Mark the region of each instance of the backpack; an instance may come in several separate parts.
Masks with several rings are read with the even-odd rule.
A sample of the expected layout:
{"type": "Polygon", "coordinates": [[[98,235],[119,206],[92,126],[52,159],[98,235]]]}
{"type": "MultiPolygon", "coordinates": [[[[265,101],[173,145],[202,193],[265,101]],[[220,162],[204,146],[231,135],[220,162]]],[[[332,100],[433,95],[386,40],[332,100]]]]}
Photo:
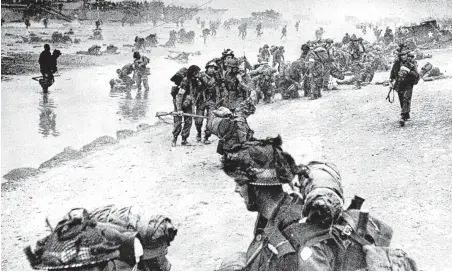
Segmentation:
{"type": "Polygon", "coordinates": [[[32,252],[31,246],[27,247],[24,251],[31,265],[34,269],[45,270],[58,270],[71,269],[105,263],[114,260],[122,259],[123,252],[130,251],[130,248],[124,247],[127,241],[133,240],[135,236],[135,232],[119,231],[110,224],[102,224],[90,218],[86,209],[72,209],[57,225],[53,230],[51,227],[51,234],[36,243],[36,249],[32,252]]]}
{"type": "Polygon", "coordinates": [[[301,223],[293,224],[283,230],[283,234],[288,240],[293,247],[301,252],[304,248],[312,246],[321,242],[329,243],[334,253],[335,257],[333,270],[347,271],[358,270],[382,270],[391,271],[395,270],[416,271],[417,267],[415,261],[406,254],[403,250],[390,248],[393,231],[391,227],[377,218],[370,215],[366,216],[360,210],[355,207],[344,211],[340,219],[330,228],[322,228],[314,224],[301,223]],[[367,217],[367,221],[362,219],[367,217]]]}

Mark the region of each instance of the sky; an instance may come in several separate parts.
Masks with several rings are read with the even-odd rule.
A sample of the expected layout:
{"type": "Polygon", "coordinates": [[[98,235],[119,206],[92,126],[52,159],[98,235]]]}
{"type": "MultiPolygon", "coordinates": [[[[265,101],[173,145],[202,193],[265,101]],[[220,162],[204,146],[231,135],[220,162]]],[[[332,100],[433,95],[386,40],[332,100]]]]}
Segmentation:
{"type": "MultiPolygon", "coordinates": [[[[384,17],[400,17],[407,22],[418,22],[431,17],[435,18],[452,17],[452,0],[213,0],[206,7],[229,9],[229,13],[242,17],[246,17],[253,11],[263,11],[267,9],[273,9],[283,14],[286,19],[291,20],[298,15],[305,15],[312,16],[318,20],[341,20],[346,16],[354,16],[360,19],[374,21],[384,17]]],[[[167,4],[172,3],[176,5],[189,6],[199,6],[211,0],[162,0],[167,4]]]]}

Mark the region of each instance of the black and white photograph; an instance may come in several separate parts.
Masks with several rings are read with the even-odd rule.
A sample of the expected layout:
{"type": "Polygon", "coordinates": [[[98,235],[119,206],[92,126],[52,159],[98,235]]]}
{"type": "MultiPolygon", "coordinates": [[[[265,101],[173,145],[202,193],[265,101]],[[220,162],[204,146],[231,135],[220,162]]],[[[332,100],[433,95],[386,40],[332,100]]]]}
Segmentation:
{"type": "Polygon", "coordinates": [[[452,0],[1,0],[1,267],[2,271],[284,271],[440,271],[452,268],[452,0]]]}

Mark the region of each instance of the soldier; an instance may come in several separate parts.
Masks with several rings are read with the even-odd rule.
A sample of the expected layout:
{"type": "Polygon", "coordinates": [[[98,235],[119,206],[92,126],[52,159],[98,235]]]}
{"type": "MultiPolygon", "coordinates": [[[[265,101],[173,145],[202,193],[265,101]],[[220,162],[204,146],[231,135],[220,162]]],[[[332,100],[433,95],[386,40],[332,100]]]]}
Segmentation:
{"type": "Polygon", "coordinates": [[[264,103],[270,103],[272,100],[274,93],[274,86],[273,73],[272,69],[267,69],[267,70],[263,72],[264,73],[255,79],[256,81],[257,79],[257,84],[256,84],[259,91],[263,96],[264,100],[263,98],[264,103]]]}
{"type": "Polygon", "coordinates": [[[334,43],[332,39],[326,39],[325,42],[324,48],[327,50],[328,58],[323,62],[324,68],[323,85],[323,89],[328,91],[331,72],[331,70],[335,62],[334,53],[333,43],[334,43]]]}
{"type": "Polygon", "coordinates": [[[356,36],[354,33],[351,38],[351,42],[348,51],[351,57],[351,69],[354,75],[355,87],[358,89],[362,88],[361,87],[361,83],[363,66],[362,61],[363,63],[363,56],[365,52],[365,48],[364,47],[360,41],[356,36]]]}
{"type": "Polygon", "coordinates": [[[47,29],[48,25],[48,20],[49,19],[45,18],[43,20],[44,27],[47,29]]]}
{"type": "Polygon", "coordinates": [[[249,95],[249,89],[246,85],[242,78],[239,74],[239,69],[240,62],[236,59],[229,59],[226,63],[227,69],[224,78],[225,84],[225,88],[228,94],[228,98],[225,104],[228,108],[233,109],[237,107],[242,101],[246,100],[249,95]]]}
{"type": "Polygon", "coordinates": [[[313,51],[312,51],[308,54],[307,71],[307,77],[308,78],[304,79],[309,81],[308,85],[309,89],[310,100],[314,100],[320,98],[321,96],[321,91],[323,86],[323,82],[324,70],[322,62],[318,59],[313,51]]]}
{"type": "Polygon", "coordinates": [[[438,79],[443,78],[444,74],[442,73],[438,67],[434,67],[433,65],[428,62],[421,68],[420,75],[420,77],[425,81],[432,81],[438,79]]]}
{"type": "Polygon", "coordinates": [[[269,62],[270,60],[271,53],[270,53],[268,44],[265,44],[261,52],[260,53],[260,57],[259,55],[261,62],[269,62]]]}
{"type": "Polygon", "coordinates": [[[310,94],[310,89],[311,89],[310,85],[310,81],[308,77],[308,69],[309,63],[308,54],[310,50],[310,48],[308,44],[302,44],[301,49],[302,53],[299,59],[301,63],[302,67],[301,66],[302,71],[302,75],[304,78],[302,87],[304,91],[304,96],[309,98],[310,94]]]}
{"type": "Polygon", "coordinates": [[[394,42],[394,35],[392,31],[393,30],[388,27],[387,26],[385,33],[383,37],[385,44],[388,45],[392,42],[394,42]]]}
{"type": "Polygon", "coordinates": [[[295,195],[290,195],[283,191],[283,184],[291,183],[298,169],[292,157],[281,149],[282,139],[278,136],[277,138],[262,140],[258,145],[244,145],[238,151],[228,155],[223,161],[223,171],[235,180],[235,191],[243,198],[248,211],[258,213],[254,231],[254,238],[249,247],[247,253],[240,253],[224,260],[219,270],[229,270],[233,267],[237,270],[257,271],[264,270],[297,270],[298,255],[286,237],[282,234],[283,230],[298,222],[301,218],[302,202],[300,198],[295,195]]]}
{"type": "Polygon", "coordinates": [[[286,36],[287,34],[287,25],[285,25],[282,30],[282,35],[280,39],[280,40],[284,38],[284,37],[288,37],[286,36]]]}
{"type": "Polygon", "coordinates": [[[284,62],[284,55],[285,49],[284,51],[284,46],[283,46],[278,47],[280,48],[276,47],[273,54],[273,67],[275,67],[277,63],[278,65],[278,71],[282,72],[281,71],[282,67],[281,67],[284,62]]]}
{"type": "MultiPolygon", "coordinates": [[[[211,111],[215,110],[216,105],[220,103],[221,95],[218,79],[217,78],[218,66],[215,61],[211,61],[206,64],[206,71],[200,74],[200,78],[201,86],[199,90],[195,96],[196,115],[206,116],[210,115],[211,111]]],[[[197,141],[201,143],[201,131],[203,124],[203,118],[195,118],[195,124],[197,131],[197,141]]],[[[212,134],[206,126],[204,139],[203,144],[210,144],[209,138],[212,134]]]]}
{"type": "Polygon", "coordinates": [[[315,31],[316,40],[318,41],[322,40],[322,37],[324,33],[324,31],[322,27],[319,28],[319,29],[315,31]]]}
{"type": "MultiPolygon", "coordinates": [[[[174,87],[172,92],[177,94],[172,96],[176,98],[174,99],[175,111],[181,115],[179,116],[174,116],[174,128],[172,133],[173,135],[172,147],[176,146],[178,136],[181,134],[182,136],[182,140],[181,144],[185,146],[189,146],[191,144],[186,140],[189,136],[192,123],[192,117],[188,116],[183,116],[182,113],[192,114],[194,105],[194,96],[197,92],[199,85],[199,80],[198,80],[200,69],[197,65],[191,65],[188,69],[184,78],[180,82],[180,83],[175,90],[174,87]],[[182,118],[184,123],[183,129],[182,127],[182,118]]],[[[179,79],[181,76],[176,74],[179,79]]],[[[178,81],[175,82],[177,85],[178,81]]]]}
{"type": "Polygon", "coordinates": [[[260,145],[245,145],[238,151],[227,156],[223,161],[223,168],[226,174],[234,178],[237,192],[244,198],[248,210],[260,212],[255,227],[255,237],[246,254],[240,253],[224,260],[219,270],[281,270],[304,271],[403,270],[417,270],[415,261],[402,250],[389,248],[393,233],[392,228],[380,220],[360,210],[365,199],[355,196],[347,210],[344,209],[344,200],[340,174],[335,164],[313,161],[305,165],[296,165],[292,157],[280,149],[281,138],[260,141],[260,145]],[[301,189],[299,194],[286,195],[281,188],[281,184],[292,182],[295,175],[299,178],[294,184],[301,189]],[[298,196],[302,196],[302,202],[298,196]]]}
{"type": "Polygon", "coordinates": [[[410,119],[411,102],[413,89],[413,86],[417,84],[419,80],[419,74],[417,69],[417,65],[416,61],[409,59],[408,55],[410,52],[407,48],[402,46],[398,51],[398,59],[396,59],[392,67],[390,75],[390,82],[394,89],[398,92],[399,100],[401,108],[401,114],[400,125],[404,126],[406,121],[410,119]]]}
{"type": "Polygon", "coordinates": [[[146,67],[150,60],[145,56],[141,56],[139,52],[134,52],[133,56],[134,60],[134,69],[137,87],[139,92],[140,90],[141,92],[141,84],[143,81],[143,85],[145,89],[145,93],[149,92],[149,89],[148,76],[150,73],[149,68],[146,67]]]}
{"type": "MultiPolygon", "coordinates": [[[[126,65],[120,69],[117,69],[117,73],[120,80],[121,80],[121,84],[124,84],[127,90],[130,90],[134,82],[134,81],[129,75],[133,73],[134,69],[133,64],[128,64],[126,65]]],[[[113,79],[110,83],[112,88],[113,88],[116,83],[113,79]]]]}
{"type": "Polygon", "coordinates": [[[38,241],[35,247],[28,246],[24,251],[31,265],[35,269],[44,270],[63,271],[67,270],[72,271],[76,270],[87,271],[170,271],[171,265],[166,257],[169,246],[177,234],[177,230],[172,224],[170,219],[164,216],[156,215],[146,218],[142,217],[134,207],[118,207],[111,205],[94,210],[90,213],[84,209],[72,209],[57,225],[50,235],[38,241]]]}
{"type": "Polygon", "coordinates": [[[348,45],[350,42],[350,37],[348,33],[346,33],[342,40],[342,42],[344,45],[348,45]]]}
{"type": "Polygon", "coordinates": [[[300,21],[297,21],[295,25],[296,31],[298,33],[300,21]]]}
{"type": "Polygon", "coordinates": [[[204,29],[202,33],[203,33],[204,44],[206,44],[207,37],[210,35],[211,30],[207,28],[205,29],[204,29]]]}
{"type": "Polygon", "coordinates": [[[24,22],[25,24],[27,30],[31,25],[29,18],[25,18],[24,22]]]}
{"type": "Polygon", "coordinates": [[[259,23],[256,28],[257,37],[259,37],[263,34],[262,29],[262,23],[259,23]]]}

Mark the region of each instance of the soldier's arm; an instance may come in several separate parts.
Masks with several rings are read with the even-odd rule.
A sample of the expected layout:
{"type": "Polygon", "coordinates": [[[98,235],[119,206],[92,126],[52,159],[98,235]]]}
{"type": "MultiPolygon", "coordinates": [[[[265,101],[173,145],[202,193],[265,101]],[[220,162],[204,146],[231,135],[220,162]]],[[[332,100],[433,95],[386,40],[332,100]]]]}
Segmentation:
{"type": "Polygon", "coordinates": [[[242,143],[246,142],[248,140],[247,138],[248,132],[248,128],[246,124],[246,121],[242,120],[242,118],[238,118],[240,119],[236,119],[236,133],[238,137],[239,142],[242,143]]]}

